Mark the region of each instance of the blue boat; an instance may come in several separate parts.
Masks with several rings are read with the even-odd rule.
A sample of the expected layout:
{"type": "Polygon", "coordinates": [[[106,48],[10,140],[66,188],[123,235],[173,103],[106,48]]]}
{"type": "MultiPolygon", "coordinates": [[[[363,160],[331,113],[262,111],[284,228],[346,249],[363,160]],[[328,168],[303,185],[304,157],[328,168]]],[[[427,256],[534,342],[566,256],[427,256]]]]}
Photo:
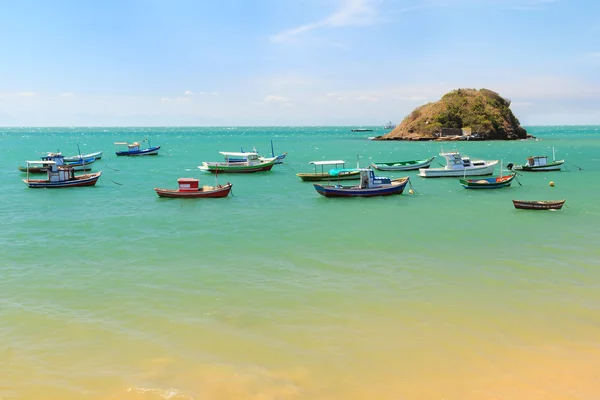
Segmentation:
{"type": "Polygon", "coordinates": [[[360,169],[360,183],[354,186],[332,185],[326,185],[314,184],[315,190],[321,195],[327,197],[365,197],[384,196],[398,194],[402,194],[409,181],[409,177],[393,179],[385,177],[376,177],[371,169],[360,169]]]}
{"type": "Polygon", "coordinates": [[[152,146],[148,143],[149,147],[144,149],[140,149],[140,142],[127,143],[129,142],[115,142],[114,144],[117,146],[124,146],[128,147],[124,150],[118,150],[115,152],[117,156],[144,156],[157,155],[161,146],[152,146]]]}

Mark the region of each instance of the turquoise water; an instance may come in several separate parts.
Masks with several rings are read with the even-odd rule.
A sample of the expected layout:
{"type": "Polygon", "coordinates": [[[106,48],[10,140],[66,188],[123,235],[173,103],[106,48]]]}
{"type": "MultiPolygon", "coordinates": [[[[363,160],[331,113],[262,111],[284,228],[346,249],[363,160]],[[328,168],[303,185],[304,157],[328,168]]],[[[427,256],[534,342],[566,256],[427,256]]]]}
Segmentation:
{"type": "Polygon", "coordinates": [[[0,182],[2,186],[0,248],[0,341],[5,345],[0,364],[0,399],[386,399],[599,398],[600,316],[600,178],[600,127],[528,127],[539,140],[504,142],[375,142],[365,138],[383,132],[355,133],[344,127],[190,128],[0,128],[0,182]],[[522,163],[528,155],[551,155],[554,146],[557,159],[567,159],[563,172],[525,173],[510,188],[488,191],[464,191],[456,178],[423,179],[414,172],[377,174],[395,177],[410,175],[414,194],[377,198],[326,199],[318,195],[310,183],[302,183],[294,173],[312,171],[309,160],[344,159],[349,165],[424,158],[455,149],[472,157],[522,163]],[[175,188],[179,177],[199,177],[202,184],[214,185],[215,177],[196,168],[203,161],[220,161],[219,151],[257,150],[269,154],[272,139],[277,153],[288,152],[286,163],[269,172],[245,175],[218,175],[219,182],[233,182],[233,196],[222,199],[158,199],[153,187],[175,188]],[[17,167],[52,150],[76,155],[78,143],[83,153],[105,151],[93,168],[104,172],[96,187],[58,190],[28,190],[17,167]],[[115,158],[113,142],[145,139],[162,147],[159,157],[115,158]],[[511,199],[563,199],[568,199],[562,211],[529,212],[513,209],[511,199]]]}

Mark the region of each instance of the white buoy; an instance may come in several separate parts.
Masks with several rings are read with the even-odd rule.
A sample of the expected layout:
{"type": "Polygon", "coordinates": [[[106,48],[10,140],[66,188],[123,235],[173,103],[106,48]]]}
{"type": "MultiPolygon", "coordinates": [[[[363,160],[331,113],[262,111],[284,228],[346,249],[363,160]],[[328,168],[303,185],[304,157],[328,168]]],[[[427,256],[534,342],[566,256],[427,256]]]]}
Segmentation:
{"type": "Polygon", "coordinates": [[[410,195],[414,194],[414,190],[413,189],[409,189],[409,194],[412,194],[410,195]]]}

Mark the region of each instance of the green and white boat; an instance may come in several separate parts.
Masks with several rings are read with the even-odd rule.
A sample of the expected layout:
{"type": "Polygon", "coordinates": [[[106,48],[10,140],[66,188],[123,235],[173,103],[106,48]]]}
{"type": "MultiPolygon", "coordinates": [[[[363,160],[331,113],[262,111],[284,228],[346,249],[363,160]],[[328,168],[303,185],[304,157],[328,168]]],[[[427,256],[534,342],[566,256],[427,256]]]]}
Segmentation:
{"type": "Polygon", "coordinates": [[[277,161],[277,157],[269,158],[265,158],[261,157],[256,153],[224,152],[219,152],[226,157],[224,162],[204,162],[198,168],[205,171],[216,173],[251,173],[271,170],[277,161]],[[243,157],[245,161],[239,161],[240,157],[243,157]]]}
{"type": "Polygon", "coordinates": [[[332,161],[312,161],[308,163],[314,166],[314,173],[298,173],[297,176],[303,181],[317,181],[340,180],[356,180],[360,179],[360,169],[351,169],[345,168],[345,161],[341,160],[334,160],[332,161]],[[325,167],[334,167],[334,168],[325,170],[325,167]],[[320,166],[320,171],[316,170],[320,166]]]}
{"type": "Polygon", "coordinates": [[[436,156],[426,159],[418,160],[402,161],[379,163],[371,163],[371,167],[378,170],[389,171],[400,171],[417,170],[421,168],[428,168],[436,156]]]}

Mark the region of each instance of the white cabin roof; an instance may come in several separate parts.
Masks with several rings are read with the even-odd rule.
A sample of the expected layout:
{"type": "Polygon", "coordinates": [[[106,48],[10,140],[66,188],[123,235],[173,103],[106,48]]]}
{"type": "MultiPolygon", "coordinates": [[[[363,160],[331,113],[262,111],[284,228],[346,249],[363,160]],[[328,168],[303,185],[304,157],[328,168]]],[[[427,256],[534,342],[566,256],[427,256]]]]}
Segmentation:
{"type": "Polygon", "coordinates": [[[56,164],[56,162],[54,161],[41,161],[35,160],[37,161],[26,161],[27,164],[44,165],[49,165],[56,164]]]}
{"type": "Polygon", "coordinates": [[[345,164],[345,161],[341,160],[335,160],[331,161],[313,161],[309,162],[309,164],[316,165],[332,165],[341,164],[345,164]]]}
{"type": "Polygon", "coordinates": [[[258,157],[258,153],[254,152],[218,152],[221,154],[225,156],[242,157],[246,157],[249,155],[257,155],[258,157]]]}
{"type": "Polygon", "coordinates": [[[114,145],[127,145],[130,143],[126,142],[114,142],[114,145]]]}

